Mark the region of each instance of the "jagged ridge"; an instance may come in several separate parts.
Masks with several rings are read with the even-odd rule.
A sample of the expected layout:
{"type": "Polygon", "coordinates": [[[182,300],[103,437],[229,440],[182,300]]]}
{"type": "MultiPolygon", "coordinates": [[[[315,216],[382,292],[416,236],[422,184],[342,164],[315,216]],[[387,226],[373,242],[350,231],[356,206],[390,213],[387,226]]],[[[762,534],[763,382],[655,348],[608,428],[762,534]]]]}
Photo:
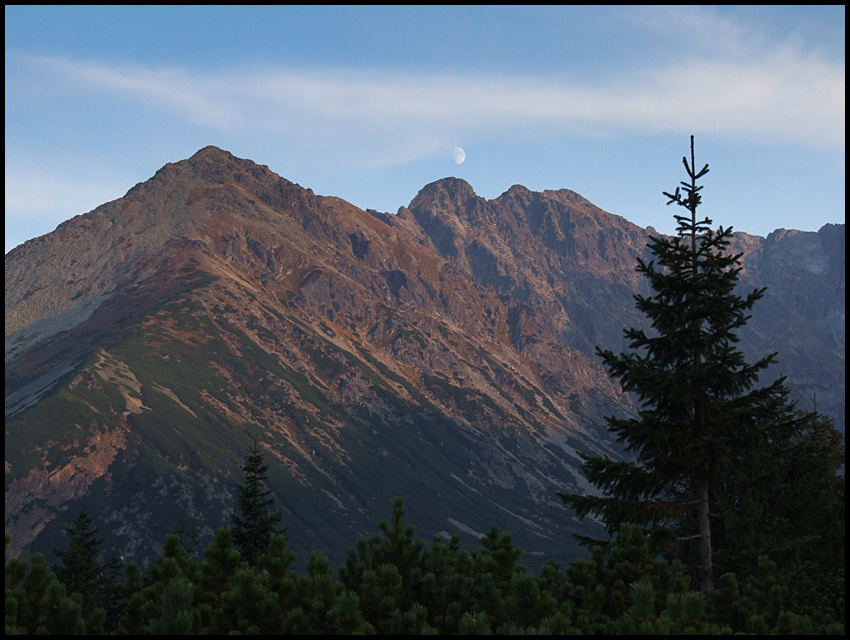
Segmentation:
{"type": "MultiPolygon", "coordinates": [[[[397,215],[365,212],[337,198],[318,196],[263,167],[208,146],[186,161],[170,164],[122,198],[63,224],[53,233],[20,246],[6,256],[6,525],[22,550],[58,547],[61,526],[84,501],[121,556],[151,559],[164,534],[184,518],[210,536],[232,506],[233,475],[255,432],[268,450],[274,489],[297,550],[344,551],[381,516],[394,495],[406,495],[412,520],[428,534],[458,532],[470,539],[496,521],[513,532],[522,549],[563,560],[575,553],[571,533],[594,525],[577,525],[554,494],[583,488],[576,451],[611,451],[602,416],[631,407],[592,356],[595,345],[622,348],[621,328],[639,323],[630,298],[641,285],[632,267],[644,250],[647,232],[565,190],[535,193],[516,185],[491,202],[477,196],[468,183],[451,177],[428,185],[397,215]]],[[[781,338],[791,319],[799,336],[787,348],[819,365],[817,375],[803,363],[796,374],[807,392],[817,387],[819,400],[833,393],[840,345],[841,418],[843,422],[843,226],[818,233],[740,239],[751,282],[786,281],[792,271],[816,307],[820,289],[829,290],[828,312],[816,318],[787,312],[786,297],[776,298],[769,322],[753,320],[753,349],[781,338]],[[814,356],[800,338],[809,322],[830,329],[814,356]]]]}

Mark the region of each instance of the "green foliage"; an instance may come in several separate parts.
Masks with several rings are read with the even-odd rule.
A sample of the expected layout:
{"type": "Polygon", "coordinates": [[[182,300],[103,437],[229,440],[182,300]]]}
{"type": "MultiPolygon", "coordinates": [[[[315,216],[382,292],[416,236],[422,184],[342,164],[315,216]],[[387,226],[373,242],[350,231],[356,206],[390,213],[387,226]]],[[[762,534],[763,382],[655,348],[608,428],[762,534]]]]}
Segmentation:
{"type": "Polygon", "coordinates": [[[86,632],[86,626],[83,614],[82,596],[77,593],[70,597],[66,596],[66,587],[52,575],[48,582],[46,590],[40,604],[39,626],[36,633],[40,635],[77,635],[86,632]]]}
{"type": "Polygon", "coordinates": [[[243,558],[252,566],[256,565],[260,556],[266,552],[272,534],[280,533],[276,528],[282,517],[281,512],[271,513],[270,509],[274,502],[273,494],[264,484],[268,467],[263,461],[264,454],[258,446],[256,436],[254,443],[249,449],[249,453],[242,468],[244,475],[244,484],[237,485],[238,499],[238,513],[234,512],[231,517],[234,524],[233,537],[235,547],[239,550],[243,558]]]}
{"type": "Polygon", "coordinates": [[[231,530],[222,526],[218,531],[210,547],[204,552],[205,560],[200,566],[199,579],[202,595],[199,600],[211,611],[221,608],[223,594],[232,587],[235,575],[240,566],[240,553],[233,548],[232,534],[231,530]]]}
{"type": "MultiPolygon", "coordinates": [[[[754,469],[747,485],[736,492],[738,502],[747,508],[731,512],[733,516],[720,519],[716,532],[719,544],[718,563],[725,571],[735,571],[739,576],[758,575],[763,572],[762,557],[766,555],[777,565],[776,579],[787,592],[786,603],[793,612],[811,616],[813,620],[833,618],[844,610],[845,557],[844,460],[843,439],[828,420],[816,415],[805,415],[805,429],[799,431],[787,425],[773,443],[770,454],[754,455],[752,460],[754,469]]],[[[721,504],[721,515],[730,511],[721,504]]]]}
{"type": "Polygon", "coordinates": [[[145,618],[143,609],[145,602],[145,596],[143,592],[141,576],[137,564],[129,561],[124,568],[125,573],[124,582],[117,585],[119,591],[125,604],[120,616],[117,630],[120,635],[140,635],[145,627],[145,618]]]}
{"type": "Polygon", "coordinates": [[[356,551],[350,551],[339,573],[342,584],[358,595],[364,618],[378,633],[396,633],[401,634],[420,633],[425,621],[419,610],[412,610],[413,601],[411,592],[403,586],[421,581],[421,564],[424,544],[413,537],[414,531],[413,526],[405,526],[403,500],[395,499],[391,526],[385,520],[378,523],[381,533],[358,541],[356,551]]]}
{"type": "MultiPolygon", "coordinates": [[[[179,534],[168,534],[162,551],[142,578],[135,563],[128,563],[118,589],[122,604],[115,629],[120,634],[426,634],[615,634],[844,633],[843,610],[819,609],[817,618],[797,610],[812,603],[793,603],[777,564],[766,557],[759,558],[756,571],[742,580],[730,572],[719,577],[717,590],[707,594],[691,591],[683,563],[656,557],[640,525],[625,523],[608,545],[594,547],[590,556],[563,569],[550,560],[536,576],[520,563],[522,551],[513,545],[511,535],[494,527],[481,539],[481,547],[472,553],[459,547],[457,537],[447,540],[436,536],[428,546],[415,537],[413,528],[405,523],[404,502],[395,500],[391,521],[379,523],[379,533],[359,539],[336,578],[327,558],[321,551],[312,553],[303,576],[291,570],[295,557],[282,534],[272,535],[267,550],[252,567],[234,550],[231,531],[222,527],[200,561],[187,556],[179,534]]],[[[6,634],[107,632],[102,608],[84,617],[82,595],[70,593],[47,568],[43,557],[35,555],[29,565],[18,559],[6,562],[6,634]]]]}
{"type": "Polygon", "coordinates": [[[55,576],[71,595],[79,596],[82,607],[82,616],[87,621],[90,632],[111,631],[116,629],[120,612],[125,604],[119,582],[123,567],[118,558],[114,557],[104,564],[99,561],[103,539],[97,535],[91,516],[83,509],[77,516],[71,526],[65,529],[69,539],[68,548],[64,551],[54,549],[57,561],[53,568],[55,576]]]}
{"type": "Polygon", "coordinates": [[[446,544],[441,537],[435,537],[430,548],[424,550],[418,569],[414,574],[410,584],[411,597],[423,605],[428,613],[427,621],[430,627],[442,634],[457,632],[460,619],[463,613],[471,608],[474,600],[475,581],[473,577],[474,567],[473,561],[468,551],[460,548],[458,538],[454,537],[446,544]]]}
{"type": "Polygon", "coordinates": [[[297,576],[291,568],[297,557],[292,550],[287,549],[285,536],[281,534],[276,534],[271,537],[268,553],[261,556],[259,566],[265,577],[266,587],[276,596],[281,612],[285,615],[293,606],[297,580],[297,576]]]}
{"type": "Polygon", "coordinates": [[[363,619],[359,599],[356,594],[345,588],[343,583],[334,579],[327,557],[323,553],[313,552],[308,562],[306,575],[297,582],[294,600],[297,605],[290,611],[284,632],[298,634],[326,634],[369,633],[374,631],[373,627],[363,619]]]}
{"type": "MultiPolygon", "coordinates": [[[[5,572],[6,634],[34,633],[38,626],[38,620],[40,613],[40,605],[46,593],[48,582],[48,569],[43,555],[37,554],[31,557],[29,571],[27,564],[17,559],[10,560],[6,565],[5,572]]],[[[8,546],[9,538],[7,533],[5,542],[8,546]]]]}
{"type": "Polygon", "coordinates": [[[196,624],[196,613],[193,609],[192,605],[195,586],[184,579],[175,579],[167,583],[161,593],[160,612],[145,628],[145,632],[152,635],[186,635],[194,632],[196,624]]]}
{"type": "Polygon", "coordinates": [[[84,508],[78,515],[71,526],[65,529],[69,539],[68,549],[64,551],[53,549],[58,561],[52,568],[56,576],[72,593],[78,593],[83,596],[85,614],[89,614],[96,605],[103,581],[103,570],[97,560],[102,545],[103,539],[98,537],[91,518],[84,508]]]}
{"type": "Polygon", "coordinates": [[[489,619],[486,613],[482,613],[474,614],[470,612],[466,612],[461,619],[458,632],[462,635],[492,635],[492,631],[489,623],[489,619]]]}

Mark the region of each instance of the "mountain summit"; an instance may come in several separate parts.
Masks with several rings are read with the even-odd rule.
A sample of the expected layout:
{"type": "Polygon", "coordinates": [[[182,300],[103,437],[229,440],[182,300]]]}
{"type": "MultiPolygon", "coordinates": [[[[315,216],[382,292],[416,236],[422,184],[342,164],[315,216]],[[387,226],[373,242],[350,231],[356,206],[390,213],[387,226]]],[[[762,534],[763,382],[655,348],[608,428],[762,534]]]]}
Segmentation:
{"type": "MultiPolygon", "coordinates": [[[[336,561],[387,512],[394,496],[406,496],[410,520],[424,536],[457,534],[472,545],[495,523],[512,532],[529,565],[552,558],[565,563],[578,553],[571,533],[599,533],[594,522],[578,523],[555,494],[586,490],[577,452],[619,454],[604,425],[604,415],[633,411],[632,402],[610,381],[594,355],[595,346],[623,349],[622,328],[640,324],[631,297],[642,285],[633,267],[644,251],[648,232],[566,190],[537,193],[516,185],[494,200],[481,199],[463,179],[447,178],[428,185],[396,215],[361,210],[338,198],[319,196],[262,166],[208,146],[186,160],[169,164],[121,198],[61,224],[54,232],[20,245],[6,255],[6,530],[12,534],[11,554],[62,547],[62,529],[84,505],[116,554],[146,562],[154,558],[166,534],[182,525],[199,531],[204,545],[233,509],[240,465],[255,436],[268,454],[269,484],[283,512],[291,544],[304,560],[311,549],[324,550],[336,561]]],[[[817,394],[818,406],[843,422],[844,226],[830,225],[817,233],[781,232],[765,239],[739,234],[748,284],[771,287],[744,339],[755,352],[780,350],[780,364],[803,399],[817,394]]]]}

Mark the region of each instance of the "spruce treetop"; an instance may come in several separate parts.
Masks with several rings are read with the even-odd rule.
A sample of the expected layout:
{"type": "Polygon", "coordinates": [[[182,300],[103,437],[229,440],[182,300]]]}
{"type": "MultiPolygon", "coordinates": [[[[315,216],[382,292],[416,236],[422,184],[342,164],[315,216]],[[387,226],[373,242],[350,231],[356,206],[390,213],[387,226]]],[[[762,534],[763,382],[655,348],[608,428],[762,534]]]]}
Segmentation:
{"type": "Polygon", "coordinates": [[[698,219],[697,210],[702,201],[700,180],[709,172],[708,164],[697,170],[692,136],[690,158],[682,157],[688,179],[672,192],[663,192],[669,202],[688,210],[686,215],[675,214],[678,235],[650,237],[648,244],[652,260],[637,259],[636,270],[650,282],[651,294],[634,296],[636,307],[649,319],[650,329],[630,328],[624,331],[630,352],[619,354],[597,348],[597,355],[625,392],[633,393],[639,402],[638,414],[627,418],[607,417],[608,427],[632,459],[618,462],[605,457],[584,456],[583,471],[603,495],[560,494],[563,499],[574,507],[581,518],[590,513],[601,516],[610,532],[617,532],[624,522],[639,523],[662,548],[689,561],[703,591],[714,589],[712,522],[725,504],[737,500],[730,487],[745,487],[754,457],[773,439],[775,425],[794,419],[783,377],[765,388],[755,388],[760,373],[776,360],[775,352],[749,364],[738,347],[738,330],[745,326],[755,303],[763,297],[765,289],[756,289],[743,296],[738,293],[741,255],[729,252],[732,227],[713,229],[710,218],[698,219]]]}

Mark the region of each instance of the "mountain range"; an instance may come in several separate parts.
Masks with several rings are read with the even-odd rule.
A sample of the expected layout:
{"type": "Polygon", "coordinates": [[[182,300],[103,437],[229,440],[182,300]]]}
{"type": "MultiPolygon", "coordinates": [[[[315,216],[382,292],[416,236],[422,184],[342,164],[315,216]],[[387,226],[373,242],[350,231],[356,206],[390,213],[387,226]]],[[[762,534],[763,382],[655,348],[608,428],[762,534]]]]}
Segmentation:
{"type": "MultiPolygon", "coordinates": [[[[304,561],[310,550],[324,550],[335,563],[390,512],[394,496],[405,496],[409,520],[424,538],[457,534],[472,548],[493,523],[512,533],[527,566],[571,561],[581,553],[573,533],[601,535],[599,522],[577,520],[555,493],[591,490],[579,469],[579,452],[622,454],[605,429],[605,416],[629,414],[636,405],[603,370],[594,348],[627,349],[622,329],[646,324],[634,307],[633,294],[648,291],[634,264],[655,232],[604,211],[570,190],[533,192],[517,184],[492,201],[480,197],[460,178],[432,182],[395,214],[360,209],[338,198],[319,196],[255,163],[208,146],[188,159],[167,165],[125,195],[11,250],[5,257],[5,528],[12,538],[7,557],[64,547],[63,530],[83,507],[92,515],[109,552],[147,564],[156,556],[167,533],[182,527],[198,532],[203,549],[219,526],[228,524],[247,449],[257,438],[269,467],[267,482],[283,515],[290,544],[304,561]]],[[[844,224],[809,232],[777,230],[765,238],[736,232],[734,250],[743,254],[742,288],[769,287],[741,336],[750,359],[778,350],[778,363],[764,379],[784,374],[801,409],[816,406],[844,431],[844,224]]]]}

